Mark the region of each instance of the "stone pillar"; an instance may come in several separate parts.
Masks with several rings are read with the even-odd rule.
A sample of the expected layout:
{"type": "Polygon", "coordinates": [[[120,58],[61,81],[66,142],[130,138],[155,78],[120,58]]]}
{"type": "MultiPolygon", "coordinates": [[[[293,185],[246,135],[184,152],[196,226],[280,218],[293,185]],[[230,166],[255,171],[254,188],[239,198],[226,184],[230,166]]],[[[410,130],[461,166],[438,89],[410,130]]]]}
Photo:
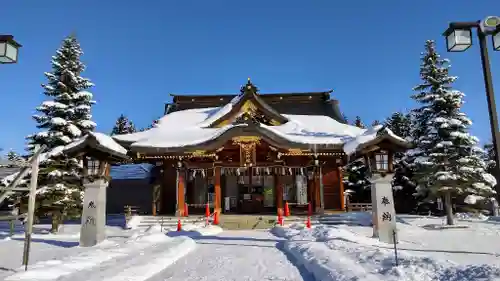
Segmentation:
{"type": "Polygon", "coordinates": [[[397,243],[397,235],[394,241],[394,234],[396,231],[396,218],[391,180],[392,182],[392,174],[380,175],[381,174],[376,174],[371,177],[372,185],[371,189],[372,205],[373,235],[374,237],[378,237],[381,242],[389,243],[392,244],[397,243]]]}
{"type": "Polygon", "coordinates": [[[219,215],[221,212],[222,195],[221,186],[221,168],[219,167],[215,167],[214,172],[214,190],[215,196],[214,201],[214,212],[218,213],[219,215]]]}
{"type": "Polygon", "coordinates": [[[106,189],[109,183],[105,180],[102,179],[92,182],[84,184],[85,191],[84,196],[80,240],[80,247],[89,247],[94,246],[101,242],[105,239],[106,211],[106,189]]]}

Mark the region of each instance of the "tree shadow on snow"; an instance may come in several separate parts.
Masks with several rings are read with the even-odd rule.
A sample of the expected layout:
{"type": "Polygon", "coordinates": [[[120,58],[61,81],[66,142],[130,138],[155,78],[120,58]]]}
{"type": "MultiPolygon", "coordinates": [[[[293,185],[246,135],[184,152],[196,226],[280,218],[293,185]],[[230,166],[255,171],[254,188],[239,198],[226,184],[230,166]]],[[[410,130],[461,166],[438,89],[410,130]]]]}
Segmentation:
{"type": "MultiPolygon", "coordinates": [[[[75,247],[79,245],[79,242],[75,241],[65,241],[49,239],[45,239],[33,238],[32,239],[31,241],[35,243],[43,243],[48,244],[54,246],[66,248],[70,248],[75,247]]],[[[12,240],[22,241],[26,240],[23,238],[12,238],[12,240]]]]}

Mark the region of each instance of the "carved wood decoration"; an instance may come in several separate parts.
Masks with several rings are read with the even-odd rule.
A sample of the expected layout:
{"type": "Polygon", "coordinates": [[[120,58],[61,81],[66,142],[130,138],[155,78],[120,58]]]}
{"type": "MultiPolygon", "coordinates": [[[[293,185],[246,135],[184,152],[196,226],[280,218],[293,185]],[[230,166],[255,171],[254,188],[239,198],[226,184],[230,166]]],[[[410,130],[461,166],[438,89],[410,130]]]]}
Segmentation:
{"type": "Polygon", "coordinates": [[[236,137],[232,139],[233,143],[239,145],[240,149],[240,165],[243,167],[248,167],[255,166],[257,162],[256,155],[256,147],[260,142],[261,138],[256,136],[239,136],[241,137],[236,137]]]}

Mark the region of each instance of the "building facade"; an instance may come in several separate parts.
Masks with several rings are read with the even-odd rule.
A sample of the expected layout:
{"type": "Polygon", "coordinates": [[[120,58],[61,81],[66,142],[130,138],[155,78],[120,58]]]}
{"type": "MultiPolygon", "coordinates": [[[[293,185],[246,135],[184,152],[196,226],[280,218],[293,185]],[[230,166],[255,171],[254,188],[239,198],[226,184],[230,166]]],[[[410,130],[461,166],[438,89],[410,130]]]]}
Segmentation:
{"type": "Polygon", "coordinates": [[[408,143],[381,126],[365,129],[346,124],[339,109],[339,102],[329,97],[332,91],[301,93],[260,94],[258,90],[249,79],[237,95],[173,95],[173,103],[165,105],[165,114],[151,130],[112,137],[127,149],[136,162],[147,162],[154,165],[155,181],[151,192],[151,213],[185,215],[187,205],[190,213],[203,212],[207,203],[218,213],[274,213],[282,211],[286,201],[294,212],[305,212],[310,204],[316,212],[324,209],[339,210],[344,209],[344,193],[342,169],[349,159],[364,157],[368,163],[379,166],[383,160],[388,171],[392,169],[392,153],[406,148],[408,143]]]}

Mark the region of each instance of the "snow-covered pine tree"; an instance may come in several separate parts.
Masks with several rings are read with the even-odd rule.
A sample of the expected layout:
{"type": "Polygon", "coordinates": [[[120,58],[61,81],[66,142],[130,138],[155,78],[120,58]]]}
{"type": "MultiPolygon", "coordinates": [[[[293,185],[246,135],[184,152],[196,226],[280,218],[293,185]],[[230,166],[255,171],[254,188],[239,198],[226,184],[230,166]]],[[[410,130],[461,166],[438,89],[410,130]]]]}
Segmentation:
{"type": "Polygon", "coordinates": [[[145,131],[153,128],[156,127],[159,121],[159,119],[155,119],[148,127],[144,128],[143,128],[139,131],[145,131]]]}
{"type": "Polygon", "coordinates": [[[348,120],[347,114],[346,116],[343,112],[342,114],[342,118],[343,118],[345,123],[348,124],[349,122],[349,118],[348,120]]]}
{"type": "Polygon", "coordinates": [[[401,112],[395,112],[388,118],[387,118],[384,125],[388,127],[392,132],[401,137],[406,138],[410,136],[411,130],[411,118],[410,114],[405,114],[401,112]]]}
{"type": "Polygon", "coordinates": [[[381,124],[381,122],[377,120],[374,120],[371,125],[371,127],[373,127],[381,124]]]}
{"type": "Polygon", "coordinates": [[[122,134],[126,134],[135,132],[135,127],[133,124],[125,115],[121,114],[116,121],[111,134],[114,135],[122,134]]]}
{"type": "MultiPolygon", "coordinates": [[[[414,194],[416,185],[411,180],[412,176],[412,172],[405,161],[402,160],[404,153],[394,153],[394,173],[392,181],[392,185],[394,189],[395,204],[396,212],[401,213],[410,213],[416,209],[418,201],[414,194]]],[[[410,137],[411,131],[411,115],[400,112],[395,112],[390,117],[385,120],[384,125],[397,135],[406,139],[410,137]]]]}
{"type": "Polygon", "coordinates": [[[465,202],[470,204],[482,199],[488,198],[495,192],[492,188],[496,183],[494,177],[486,171],[487,166],[481,155],[482,150],[477,146],[478,140],[468,132],[472,122],[461,110],[464,94],[452,89],[452,84],[457,78],[449,75],[449,61],[440,57],[435,48],[435,42],[428,40],[425,45],[425,51],[422,55],[420,74],[422,83],[414,88],[415,93],[412,98],[422,105],[416,112],[417,122],[420,126],[415,130],[414,142],[415,148],[407,153],[411,158],[412,162],[408,162],[414,173],[413,177],[416,181],[418,190],[425,193],[430,197],[444,197],[448,225],[454,224],[452,205],[453,198],[466,196],[465,202]]]}
{"type": "Polygon", "coordinates": [[[94,130],[96,125],[91,119],[92,94],[84,90],[93,86],[89,79],[79,76],[85,69],[85,65],[79,60],[83,53],[77,40],[74,36],[70,36],[63,40],[61,47],[56,51],[56,55],[52,57],[52,71],[44,73],[48,82],[42,85],[45,95],[49,99],[36,108],[37,114],[32,116],[42,131],[27,137],[28,143],[28,149],[32,151],[33,146],[45,144],[53,157],[43,160],[40,165],[38,184],[39,191],[36,200],[36,216],[52,216],[52,232],[56,232],[59,224],[64,217],[78,216],[81,211],[81,204],[83,189],[81,185],[81,169],[80,160],[73,158],[69,158],[56,152],[61,147],[75,140],[87,132],[94,130]]]}
{"type": "Polygon", "coordinates": [[[363,159],[361,158],[350,163],[344,168],[347,176],[344,182],[345,187],[346,185],[346,190],[351,190],[351,202],[365,203],[370,202],[371,198],[371,183],[368,176],[368,169],[363,159]]]}
{"type": "Polygon", "coordinates": [[[496,165],[495,158],[495,151],[492,143],[488,143],[484,145],[484,151],[485,151],[484,155],[484,159],[487,164],[488,170],[489,173],[493,173],[496,165]]]}
{"type": "Polygon", "coordinates": [[[353,125],[359,128],[365,128],[365,126],[362,121],[360,117],[361,116],[356,116],[355,120],[353,125]]]}

